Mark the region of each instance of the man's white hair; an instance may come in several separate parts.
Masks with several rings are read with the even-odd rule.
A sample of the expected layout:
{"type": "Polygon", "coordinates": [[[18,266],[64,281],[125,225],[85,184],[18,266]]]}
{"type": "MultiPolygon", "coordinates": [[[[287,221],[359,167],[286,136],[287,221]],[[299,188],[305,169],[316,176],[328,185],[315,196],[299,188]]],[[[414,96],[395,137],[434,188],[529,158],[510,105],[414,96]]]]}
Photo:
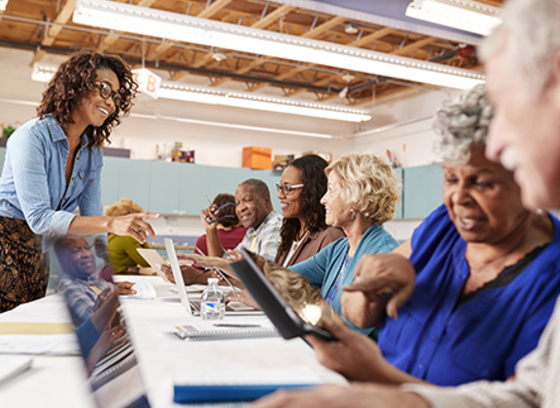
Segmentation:
{"type": "Polygon", "coordinates": [[[502,12],[503,23],[484,41],[479,50],[482,60],[486,61],[504,44],[507,38],[508,53],[511,60],[530,81],[524,85],[530,87],[535,93],[539,94],[551,79],[555,57],[560,50],[560,0],[508,0],[502,12]]]}

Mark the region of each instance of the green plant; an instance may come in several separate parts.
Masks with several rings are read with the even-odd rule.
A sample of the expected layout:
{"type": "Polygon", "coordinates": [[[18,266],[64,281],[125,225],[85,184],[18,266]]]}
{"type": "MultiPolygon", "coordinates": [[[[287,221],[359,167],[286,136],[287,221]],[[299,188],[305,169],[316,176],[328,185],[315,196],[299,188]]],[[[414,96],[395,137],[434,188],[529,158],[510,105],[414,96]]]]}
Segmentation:
{"type": "Polygon", "coordinates": [[[6,126],[8,127],[3,128],[2,135],[2,137],[7,138],[9,138],[16,129],[11,126],[6,126]]]}

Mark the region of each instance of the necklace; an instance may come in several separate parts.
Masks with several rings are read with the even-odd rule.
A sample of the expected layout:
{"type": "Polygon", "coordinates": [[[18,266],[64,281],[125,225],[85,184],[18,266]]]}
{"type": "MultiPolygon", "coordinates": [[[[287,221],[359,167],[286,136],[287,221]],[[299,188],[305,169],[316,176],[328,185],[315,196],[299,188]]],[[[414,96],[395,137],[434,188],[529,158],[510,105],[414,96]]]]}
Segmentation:
{"type": "Polygon", "coordinates": [[[305,228],[302,234],[298,237],[299,234],[295,236],[295,241],[299,241],[298,242],[302,240],[305,236],[309,229],[309,227],[308,227],[306,228],[305,228]]]}
{"type": "Polygon", "coordinates": [[[308,230],[308,228],[306,228],[301,235],[301,237],[296,236],[292,246],[292,253],[293,251],[294,253],[297,248],[302,242],[308,230]]]}

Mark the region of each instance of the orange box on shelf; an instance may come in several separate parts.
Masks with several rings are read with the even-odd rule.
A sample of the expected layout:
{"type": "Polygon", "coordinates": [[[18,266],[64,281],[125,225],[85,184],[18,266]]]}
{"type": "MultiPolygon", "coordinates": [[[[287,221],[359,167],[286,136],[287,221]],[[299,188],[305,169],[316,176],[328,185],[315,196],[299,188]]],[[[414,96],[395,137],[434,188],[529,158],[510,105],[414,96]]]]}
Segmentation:
{"type": "Polygon", "coordinates": [[[272,149],[268,148],[258,147],[252,146],[243,148],[243,154],[242,167],[246,168],[270,170],[272,167],[272,163],[271,159],[272,149]]]}

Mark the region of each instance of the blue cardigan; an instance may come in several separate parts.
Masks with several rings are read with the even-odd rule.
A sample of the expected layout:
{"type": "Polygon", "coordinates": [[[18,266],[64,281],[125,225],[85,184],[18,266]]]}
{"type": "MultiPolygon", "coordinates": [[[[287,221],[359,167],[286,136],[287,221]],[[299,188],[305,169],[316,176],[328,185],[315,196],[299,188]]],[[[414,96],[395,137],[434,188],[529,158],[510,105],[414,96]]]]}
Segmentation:
{"type": "MultiPolygon", "coordinates": [[[[349,248],[348,237],[343,237],[332,243],[324,248],[314,256],[289,268],[305,277],[313,283],[316,287],[321,288],[321,294],[325,299],[342,267],[349,248]]],[[[348,270],[341,285],[352,284],[355,269],[362,255],[366,254],[390,252],[400,244],[381,226],[375,225],[371,225],[361,239],[349,265],[348,270]]],[[[331,306],[337,313],[342,315],[341,304],[341,298],[343,291],[340,288],[331,306]]],[[[358,327],[347,322],[353,328],[367,334],[373,329],[359,329],[358,327]]]]}

